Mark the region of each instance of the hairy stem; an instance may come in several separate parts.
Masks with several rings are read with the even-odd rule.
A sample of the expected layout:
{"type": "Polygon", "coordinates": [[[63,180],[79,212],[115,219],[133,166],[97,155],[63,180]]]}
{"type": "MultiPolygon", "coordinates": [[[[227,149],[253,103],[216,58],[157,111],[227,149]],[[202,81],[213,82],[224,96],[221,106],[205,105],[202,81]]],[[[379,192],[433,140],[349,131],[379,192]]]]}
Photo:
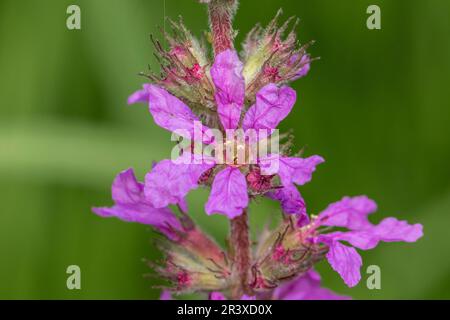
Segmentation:
{"type": "Polygon", "coordinates": [[[233,34],[232,21],[237,5],[237,0],[211,0],[208,5],[208,10],[212,34],[214,51],[216,55],[223,51],[228,49],[233,48],[233,34]]]}
{"type": "Polygon", "coordinates": [[[249,285],[249,276],[251,264],[250,239],[249,236],[248,219],[247,212],[245,209],[241,216],[235,218],[230,221],[230,239],[231,249],[233,253],[233,277],[236,282],[232,290],[232,295],[234,299],[239,299],[244,294],[252,295],[249,285]]]}

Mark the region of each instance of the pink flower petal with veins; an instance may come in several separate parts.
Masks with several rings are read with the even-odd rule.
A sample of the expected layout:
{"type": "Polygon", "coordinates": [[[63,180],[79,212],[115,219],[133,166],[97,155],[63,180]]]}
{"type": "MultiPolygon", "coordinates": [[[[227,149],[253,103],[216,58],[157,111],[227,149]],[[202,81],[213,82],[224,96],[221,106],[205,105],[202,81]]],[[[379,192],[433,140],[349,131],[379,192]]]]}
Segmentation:
{"type": "Polygon", "coordinates": [[[159,86],[148,84],[144,84],[144,89],[136,92],[129,97],[128,103],[131,104],[142,102],[149,102],[149,110],[156,124],[165,129],[178,134],[188,139],[201,141],[205,143],[212,143],[213,137],[207,133],[209,128],[201,124],[199,119],[186,104],[159,86]]]}
{"type": "Polygon", "coordinates": [[[211,192],[208,200],[205,206],[205,209],[208,215],[215,213],[226,215],[230,220],[242,214],[244,209],[248,206],[248,198],[246,181],[245,177],[238,168],[228,167],[217,174],[213,182],[211,192]]]}
{"type": "Polygon", "coordinates": [[[329,251],[326,255],[326,257],[331,266],[341,277],[348,286],[351,287],[355,286],[359,282],[361,278],[360,269],[362,265],[362,261],[361,257],[357,251],[352,247],[346,246],[337,241],[331,239],[327,239],[326,236],[327,235],[318,237],[323,241],[326,242],[329,247],[329,251]]]}
{"type": "Polygon", "coordinates": [[[237,128],[240,118],[245,96],[245,81],[242,74],[243,66],[235,50],[225,50],[216,56],[215,61],[210,71],[212,79],[216,88],[215,98],[218,106],[218,113],[222,124],[225,129],[233,129],[237,128]]]}
{"type": "Polygon", "coordinates": [[[203,173],[215,165],[211,159],[206,160],[199,156],[188,153],[184,153],[181,157],[176,160],[164,160],[156,164],[150,172],[146,175],[145,182],[145,193],[146,197],[152,205],[158,208],[165,207],[171,204],[176,204],[180,203],[184,205],[183,199],[190,191],[197,188],[199,179],[203,173]]]}
{"type": "Polygon", "coordinates": [[[115,205],[111,207],[92,208],[93,212],[102,217],[116,217],[124,221],[131,222],[135,222],[150,225],[156,228],[167,236],[171,238],[175,237],[174,230],[182,230],[180,222],[169,208],[164,207],[160,208],[156,208],[144,197],[144,188],[143,184],[137,181],[131,168],[120,173],[115,179],[112,186],[112,195],[115,205]]]}
{"type": "Polygon", "coordinates": [[[258,130],[265,129],[270,133],[277,128],[278,124],[291,112],[296,100],[296,92],[292,89],[286,86],[279,88],[274,84],[271,83],[262,88],[257,94],[255,104],[251,106],[245,115],[243,122],[243,130],[254,129],[258,130]]]}
{"type": "Polygon", "coordinates": [[[259,162],[262,174],[269,175],[274,174],[278,174],[284,187],[294,183],[299,185],[303,185],[307,183],[312,179],[312,175],[315,170],[317,165],[323,163],[324,159],[317,155],[306,158],[284,157],[277,154],[272,154],[258,160],[259,162]]]}
{"type": "Polygon", "coordinates": [[[368,220],[368,215],[376,211],[377,209],[377,204],[366,196],[357,196],[355,197],[345,197],[339,201],[331,204],[323,211],[319,214],[317,222],[321,225],[328,226],[345,227],[352,230],[355,230],[367,228],[371,226],[371,224],[368,220]]]}

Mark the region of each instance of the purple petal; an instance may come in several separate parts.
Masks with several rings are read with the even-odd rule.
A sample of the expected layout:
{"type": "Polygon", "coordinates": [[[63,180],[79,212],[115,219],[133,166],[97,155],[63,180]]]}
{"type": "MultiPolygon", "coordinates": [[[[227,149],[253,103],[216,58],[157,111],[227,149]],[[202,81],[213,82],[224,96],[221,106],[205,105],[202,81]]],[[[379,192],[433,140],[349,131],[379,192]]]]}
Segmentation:
{"type": "Polygon", "coordinates": [[[179,202],[177,204],[180,210],[184,213],[188,213],[188,204],[186,199],[185,198],[183,199],[179,202]]]}
{"type": "Polygon", "coordinates": [[[377,246],[380,240],[379,238],[375,236],[372,232],[370,232],[363,230],[365,231],[355,231],[343,232],[339,231],[326,234],[327,237],[336,241],[345,241],[349,243],[353,246],[363,250],[368,250],[373,248],[377,246]]]}
{"type": "Polygon", "coordinates": [[[209,300],[227,300],[225,296],[220,292],[211,292],[209,296],[209,300]]]}
{"type": "Polygon", "coordinates": [[[131,168],[120,173],[115,179],[112,188],[112,194],[115,205],[111,207],[92,208],[93,212],[102,217],[116,217],[124,221],[131,222],[135,222],[150,225],[156,228],[172,239],[175,235],[173,230],[181,230],[181,224],[169,208],[154,208],[145,198],[143,190],[143,185],[136,180],[134,173],[131,168]]]}
{"type": "MultiPolygon", "coordinates": [[[[307,75],[310,69],[310,57],[307,55],[303,55],[301,59],[301,63],[302,65],[299,69],[296,74],[292,79],[292,80],[296,80],[303,77],[307,75]]],[[[293,57],[292,55],[291,62],[292,64],[296,62],[298,59],[298,55],[294,55],[293,57]]]]}
{"type": "Polygon", "coordinates": [[[137,91],[130,96],[129,97],[127,101],[127,102],[129,105],[139,103],[148,103],[149,99],[149,95],[148,90],[149,88],[149,84],[144,84],[143,87],[143,89],[137,91]]]}
{"type": "Polygon", "coordinates": [[[124,204],[132,204],[137,203],[142,201],[143,197],[143,193],[144,185],[137,181],[133,169],[128,169],[124,171],[117,175],[112,185],[112,196],[113,200],[117,203],[124,204]]]}
{"type": "Polygon", "coordinates": [[[368,220],[368,215],[376,211],[377,207],[374,201],[365,196],[359,196],[355,197],[345,197],[339,201],[331,204],[323,211],[319,215],[317,221],[318,224],[326,226],[330,226],[345,227],[352,230],[366,229],[372,225],[368,220]]]}
{"type": "Polygon", "coordinates": [[[326,256],[327,260],[335,271],[338,272],[341,277],[347,285],[347,286],[352,287],[356,285],[361,279],[360,269],[362,265],[362,261],[361,257],[357,251],[353,247],[349,247],[342,244],[338,241],[334,241],[326,236],[319,236],[319,242],[324,242],[329,246],[329,250],[326,256]]]}
{"type": "Polygon", "coordinates": [[[423,236],[423,226],[420,224],[409,225],[406,221],[400,221],[393,217],[389,217],[381,221],[381,223],[374,227],[374,231],[375,235],[379,237],[381,241],[388,242],[396,242],[400,241],[407,242],[415,242],[423,236]]]}
{"type": "Polygon", "coordinates": [[[360,249],[365,250],[372,249],[377,246],[380,241],[389,242],[414,242],[423,236],[423,227],[419,224],[410,225],[405,221],[400,221],[395,218],[386,218],[378,225],[369,227],[369,228],[362,230],[346,232],[335,232],[327,235],[327,236],[336,240],[345,241],[360,249]]]}
{"type": "Polygon", "coordinates": [[[205,209],[208,215],[215,213],[224,214],[230,219],[232,219],[242,214],[244,208],[248,207],[248,196],[245,176],[241,173],[239,169],[231,167],[228,167],[217,174],[212,185],[212,189],[208,200],[206,204],[205,209]]]}
{"type": "Polygon", "coordinates": [[[283,212],[287,214],[295,214],[299,216],[299,221],[300,227],[309,223],[309,219],[307,214],[306,209],[305,203],[299,191],[293,184],[276,190],[268,193],[267,194],[268,197],[275,200],[280,201],[283,212]]]}
{"type": "Polygon", "coordinates": [[[274,84],[268,84],[259,91],[256,96],[256,102],[247,112],[243,121],[243,126],[244,130],[251,129],[257,129],[255,130],[265,129],[269,132],[276,128],[281,121],[288,115],[295,103],[296,99],[296,92],[292,89],[286,86],[279,88],[274,84]]]}
{"type": "Polygon", "coordinates": [[[202,125],[198,117],[193,113],[189,107],[176,97],[171,94],[164,89],[154,85],[150,85],[146,84],[144,89],[133,94],[128,101],[130,103],[142,102],[149,101],[149,110],[153,117],[156,124],[165,129],[178,134],[188,139],[202,141],[206,143],[212,142],[212,137],[208,133],[209,128],[202,125]]]}
{"type": "Polygon", "coordinates": [[[124,221],[144,224],[152,226],[171,238],[175,235],[172,231],[176,230],[181,230],[181,226],[175,215],[173,213],[169,208],[162,208],[156,209],[150,205],[140,204],[130,205],[132,204],[124,205],[119,204],[111,207],[96,207],[92,208],[93,212],[102,217],[116,217],[124,221]]]}
{"type": "MultiPolygon", "coordinates": [[[[227,300],[227,298],[220,292],[211,292],[209,295],[209,300],[227,300]]],[[[254,296],[250,296],[244,295],[239,299],[242,300],[256,300],[256,297],[254,296]]]]}
{"type": "Polygon", "coordinates": [[[163,290],[160,296],[160,300],[172,300],[172,295],[170,291],[168,290],[163,290]]]}
{"type": "Polygon", "coordinates": [[[192,190],[198,188],[198,180],[203,173],[215,165],[212,161],[206,161],[199,156],[188,153],[184,153],[181,157],[176,160],[164,160],[156,164],[152,170],[146,175],[144,192],[147,198],[152,205],[157,208],[165,207],[171,204],[183,203],[184,197],[192,190]]]}
{"type": "Polygon", "coordinates": [[[242,74],[243,66],[235,50],[227,50],[218,54],[210,71],[212,79],[216,88],[215,98],[218,105],[218,111],[221,122],[225,129],[235,129],[239,122],[244,101],[245,93],[245,81],[242,74]]]}
{"type": "Polygon", "coordinates": [[[324,162],[323,158],[317,155],[306,158],[283,157],[277,154],[272,154],[259,160],[261,171],[264,175],[278,174],[283,185],[287,186],[293,183],[300,185],[304,185],[312,179],[312,174],[315,170],[317,165],[324,162]]]}
{"type": "Polygon", "coordinates": [[[275,300],[346,300],[351,299],[350,297],[342,296],[335,293],[328,289],[324,288],[320,286],[321,281],[320,276],[317,272],[313,270],[309,270],[307,273],[295,279],[283,284],[275,289],[273,295],[275,300]]]}

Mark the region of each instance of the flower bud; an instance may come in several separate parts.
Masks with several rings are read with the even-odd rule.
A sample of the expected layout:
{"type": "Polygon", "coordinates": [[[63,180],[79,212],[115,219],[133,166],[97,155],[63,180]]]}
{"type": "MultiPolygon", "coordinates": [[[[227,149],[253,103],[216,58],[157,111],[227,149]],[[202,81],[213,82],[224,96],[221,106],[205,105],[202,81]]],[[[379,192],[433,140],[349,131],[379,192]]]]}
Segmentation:
{"type": "Polygon", "coordinates": [[[280,9],[275,17],[265,29],[258,25],[252,29],[248,35],[243,45],[244,49],[243,55],[245,62],[243,73],[247,86],[247,94],[246,98],[253,103],[255,95],[261,88],[269,83],[283,84],[297,79],[305,75],[309,70],[311,60],[306,53],[306,49],[311,43],[299,47],[297,38],[294,31],[298,23],[298,18],[294,23],[291,31],[284,37],[285,32],[293,18],[289,18],[281,27],[277,25],[278,19],[282,12],[280,9]]]}
{"type": "Polygon", "coordinates": [[[309,226],[299,227],[297,216],[288,216],[275,231],[265,234],[265,238],[260,240],[262,244],[259,248],[256,255],[257,259],[252,269],[253,279],[251,286],[255,291],[265,291],[274,288],[284,281],[306,273],[313,265],[324,257],[328,249],[326,246],[309,241],[309,226]]]}
{"type": "Polygon", "coordinates": [[[252,195],[253,194],[263,194],[272,189],[273,188],[272,183],[272,181],[274,177],[274,175],[262,175],[259,166],[252,166],[251,171],[247,174],[246,178],[247,184],[252,195]]]}
{"type": "Polygon", "coordinates": [[[160,41],[151,38],[156,50],[155,54],[161,66],[161,76],[153,73],[146,75],[154,82],[163,87],[177,97],[189,104],[193,109],[197,108],[202,109],[210,109],[214,108],[213,100],[214,89],[209,74],[209,70],[211,63],[207,51],[202,43],[198,41],[184,25],[182,21],[176,22],[169,20],[172,28],[172,33],[164,32],[164,36],[169,48],[166,50],[162,45],[160,41]]]}
{"type": "Polygon", "coordinates": [[[193,228],[184,233],[175,241],[165,240],[160,243],[160,246],[165,255],[163,266],[157,266],[156,271],[161,274],[164,278],[170,281],[172,290],[178,293],[198,291],[209,291],[226,290],[229,285],[230,268],[227,257],[217,244],[197,228],[193,228]]]}

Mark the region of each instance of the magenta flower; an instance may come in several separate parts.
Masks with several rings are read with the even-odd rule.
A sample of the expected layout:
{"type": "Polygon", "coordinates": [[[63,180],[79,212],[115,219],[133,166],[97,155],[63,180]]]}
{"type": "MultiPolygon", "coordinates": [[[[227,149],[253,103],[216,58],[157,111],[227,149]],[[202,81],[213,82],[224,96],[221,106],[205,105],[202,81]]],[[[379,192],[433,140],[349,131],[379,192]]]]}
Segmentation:
{"type": "Polygon", "coordinates": [[[261,257],[255,264],[256,268],[253,271],[253,278],[252,287],[261,290],[269,290],[275,287],[280,288],[280,284],[272,274],[276,273],[280,280],[292,274],[292,270],[296,270],[295,274],[305,273],[313,267],[314,263],[326,258],[332,267],[342,278],[349,287],[355,286],[361,279],[360,270],[362,263],[362,259],[356,249],[367,250],[375,248],[380,241],[387,242],[416,242],[423,234],[421,224],[410,225],[405,221],[400,221],[394,218],[386,218],[377,225],[373,225],[368,219],[368,215],[376,211],[376,203],[365,196],[356,197],[345,197],[341,200],[328,206],[325,210],[313,217],[309,223],[303,220],[301,216],[293,216],[282,223],[274,233],[278,236],[274,239],[268,239],[261,247],[266,248],[257,254],[261,257]],[[338,231],[329,230],[338,227],[338,231]]]}
{"type": "Polygon", "coordinates": [[[170,238],[176,237],[176,231],[182,230],[180,222],[169,208],[154,208],[144,196],[144,188],[143,184],[137,181],[132,169],[128,169],[118,174],[113,183],[112,188],[112,197],[115,203],[114,207],[98,207],[91,209],[98,215],[104,217],[116,217],[124,221],[131,222],[135,222],[152,226],[170,238]]]}
{"type": "Polygon", "coordinates": [[[364,196],[351,197],[345,197],[339,201],[328,206],[328,208],[321,212],[315,220],[310,224],[305,236],[315,242],[325,243],[329,249],[326,258],[334,270],[339,273],[346,284],[350,287],[355,286],[359,281],[361,277],[360,272],[362,261],[361,257],[354,247],[364,250],[374,249],[380,241],[387,242],[414,242],[423,236],[423,227],[419,224],[410,225],[405,221],[400,221],[394,218],[387,218],[383,220],[377,225],[373,225],[368,219],[368,215],[376,211],[377,207],[374,201],[364,196]],[[318,230],[321,226],[346,228],[350,231],[336,231],[331,233],[323,234],[318,230]],[[346,242],[352,245],[352,247],[343,244],[342,242],[346,242]]]}
{"type": "MultiPolygon", "coordinates": [[[[188,192],[198,187],[200,177],[208,170],[219,166],[212,158],[202,159],[201,155],[190,155],[183,156],[185,160],[177,163],[167,160],[158,163],[146,177],[145,194],[152,205],[158,208],[177,203],[186,196],[188,192]],[[196,158],[189,161],[188,156],[196,158]]],[[[256,170],[261,166],[263,174],[257,182],[252,180],[251,187],[263,180],[264,176],[279,174],[283,188],[271,193],[272,186],[269,182],[266,187],[257,191],[281,202],[283,210],[289,214],[300,214],[307,220],[304,201],[294,184],[302,185],[310,181],[316,165],[324,161],[320,156],[314,156],[307,159],[287,157],[277,154],[256,160],[256,170]],[[280,163],[280,170],[269,168],[276,168],[275,161],[280,163]]],[[[210,70],[210,74],[216,90],[215,95],[218,116],[223,129],[237,129],[240,125],[245,96],[245,80],[242,74],[243,65],[235,51],[226,50],[219,54],[210,70]]],[[[214,175],[210,196],[205,206],[206,214],[220,213],[232,219],[242,214],[249,202],[247,179],[243,172],[249,173],[251,177],[255,177],[254,171],[250,170],[248,163],[229,163],[222,169],[218,168],[214,175]]],[[[244,115],[241,128],[245,130],[253,129],[257,132],[268,133],[259,135],[256,140],[246,141],[250,143],[256,143],[258,139],[262,139],[271,134],[292,109],[296,100],[296,92],[287,86],[279,88],[271,82],[263,87],[256,95],[256,101],[244,115]]],[[[128,103],[148,102],[150,112],[158,125],[172,132],[185,132],[187,138],[195,137],[195,127],[194,122],[199,120],[183,102],[165,90],[155,85],[144,85],[143,89],[130,96],[128,103]]],[[[199,140],[206,143],[219,144],[223,143],[212,138],[208,127],[201,125],[199,131],[207,137],[199,140]]]]}

